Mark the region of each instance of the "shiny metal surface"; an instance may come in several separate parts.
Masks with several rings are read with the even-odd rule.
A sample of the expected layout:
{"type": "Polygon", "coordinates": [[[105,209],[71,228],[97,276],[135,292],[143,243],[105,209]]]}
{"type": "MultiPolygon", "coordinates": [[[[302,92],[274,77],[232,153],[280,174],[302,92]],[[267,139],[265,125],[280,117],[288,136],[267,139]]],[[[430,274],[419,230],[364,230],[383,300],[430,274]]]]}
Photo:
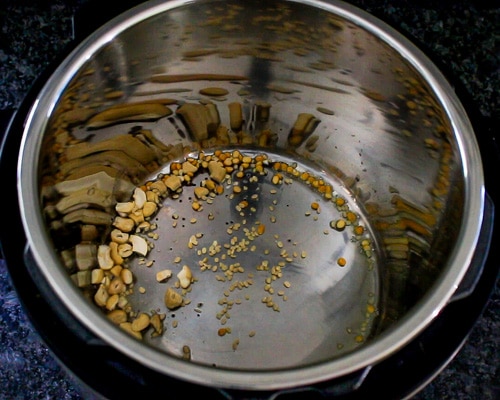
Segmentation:
{"type": "MultiPolygon", "coordinates": [[[[215,386],[260,389],[286,388],[332,379],[374,364],[396,351],[422,330],[448,301],[469,266],[481,224],[483,204],[483,180],[480,157],[470,123],[454,92],[434,65],[406,39],[372,16],[341,2],[151,1],[123,14],[93,34],[70,54],[43,88],[27,122],[19,166],[19,190],[30,249],[51,286],[73,313],[102,339],[151,368],[182,379],[215,386]],[[273,204],[271,174],[249,188],[249,194],[263,193],[255,210],[243,216],[235,212],[234,198],[220,196],[210,209],[217,218],[192,225],[188,221],[195,215],[189,203],[189,186],[182,191],[183,202],[167,198],[156,218],[159,236],[147,260],[155,262],[148,268],[138,256],[129,264],[145,294],[137,290],[129,296],[135,312],[157,309],[166,314],[164,335],[139,342],[111,324],[85,295],[92,296],[95,285],[80,291],[69,277],[77,271],[59,255],[80,243],[80,222],[68,224],[54,206],[62,195],[53,188],[83,175],[89,158],[82,156],[83,170],[73,167],[67,150],[84,141],[95,145],[124,134],[137,134],[139,127],[152,131],[160,156],[151,163],[120,163],[107,156],[90,166],[93,172],[114,170],[129,190],[118,195],[117,186],[109,189],[115,202],[129,199],[132,186],[155,178],[160,170],[168,171],[170,162],[222,149],[238,150],[247,155],[268,154],[271,160],[287,163],[331,183],[335,196],[342,195],[363,224],[373,249],[366,258],[350,231],[337,232],[328,225],[342,214],[333,204],[300,180],[279,188],[279,204],[273,204]],[[252,227],[257,219],[271,219],[269,207],[275,205],[277,224],[266,224],[267,233],[255,241],[257,251],[247,251],[237,259],[249,269],[263,260],[262,250],[284,236],[307,253],[307,257],[296,257],[284,270],[293,290],[278,314],[262,306],[264,275],[240,296],[241,307],[230,312],[231,335],[223,338],[216,334],[222,323],[214,316],[228,284],[217,281],[211,272],[194,270],[197,280],[189,294],[191,304],[171,313],[161,302],[165,288],[155,281],[154,273],[164,267],[179,268],[172,260],[178,255],[193,267],[203,258],[184,246],[192,234],[203,231],[204,244],[228,242],[227,226],[238,222],[252,227]],[[236,102],[242,105],[244,138],[234,129],[235,142],[222,143],[213,135],[200,141],[175,111],[185,103],[212,104],[217,108],[221,125],[231,126],[229,104],[236,102]],[[92,116],[116,104],[140,102],[165,102],[168,97],[171,116],[122,122],[99,128],[89,126],[92,116]],[[291,142],[295,120],[301,112],[315,117],[315,123],[299,142],[291,142]],[[322,211],[317,220],[305,215],[313,201],[320,201],[322,211]],[[210,96],[199,93],[208,86],[226,89],[224,96],[210,96]],[[173,212],[185,216],[184,229],[172,228],[173,212]],[[350,262],[344,269],[334,264],[341,254],[350,262]],[[183,360],[184,345],[190,346],[191,361],[183,360]],[[259,138],[264,130],[271,130],[270,139],[262,143],[259,138]],[[269,117],[262,114],[262,106],[269,106],[269,117]],[[375,314],[367,313],[367,304],[375,307],[375,314]],[[237,351],[231,346],[239,339],[237,351]]],[[[106,242],[109,231],[103,228],[95,242],[106,242]]]]}

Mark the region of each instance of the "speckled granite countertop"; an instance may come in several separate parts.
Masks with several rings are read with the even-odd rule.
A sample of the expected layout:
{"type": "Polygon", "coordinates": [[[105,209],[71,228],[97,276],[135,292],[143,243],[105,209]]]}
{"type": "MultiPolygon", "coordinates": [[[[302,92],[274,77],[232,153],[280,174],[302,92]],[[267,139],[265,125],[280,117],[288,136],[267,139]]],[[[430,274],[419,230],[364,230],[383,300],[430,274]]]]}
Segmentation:
{"type": "MultiPolygon", "coordinates": [[[[500,4],[496,2],[458,0],[454,2],[421,1],[357,0],[350,2],[374,14],[428,49],[433,57],[452,75],[453,79],[465,88],[482,116],[490,120],[500,121],[500,4]]],[[[20,103],[34,80],[48,64],[57,57],[71,39],[72,31],[72,15],[86,0],[43,0],[38,1],[18,0],[3,0],[0,15],[0,111],[15,109],[20,103]]],[[[82,399],[80,389],[55,360],[29,322],[11,285],[5,263],[0,260],[0,399],[82,399]]],[[[442,373],[414,398],[421,400],[445,399],[470,400],[483,399],[500,399],[500,286],[497,282],[490,300],[463,347],[442,373]]]]}

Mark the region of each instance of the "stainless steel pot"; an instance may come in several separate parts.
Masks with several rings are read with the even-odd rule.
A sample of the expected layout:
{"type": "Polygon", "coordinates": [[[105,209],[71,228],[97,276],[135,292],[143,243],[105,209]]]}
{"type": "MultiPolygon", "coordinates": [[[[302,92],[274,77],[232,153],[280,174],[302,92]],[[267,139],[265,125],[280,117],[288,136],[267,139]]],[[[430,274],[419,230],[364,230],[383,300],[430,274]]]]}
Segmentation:
{"type": "Polygon", "coordinates": [[[34,265],[74,316],[106,343],[155,371],[186,381],[225,388],[259,390],[291,388],[342,377],[384,360],[421,333],[450,300],[470,267],[484,220],[485,197],[481,156],[465,110],[436,66],[409,41],[374,17],[342,2],[295,1],[150,1],[120,15],[89,36],[60,65],[39,94],[26,123],[18,166],[20,207],[34,265]],[[132,235],[124,262],[110,255],[115,230],[132,235]],[[142,211],[130,229],[119,226],[118,217],[132,217],[127,205],[140,207],[142,211]],[[169,286],[184,300],[179,308],[169,309],[163,299],[169,286]],[[184,289],[174,282],[183,265],[188,265],[193,275],[184,289]],[[222,177],[208,167],[209,160],[223,162],[231,159],[222,177]],[[160,209],[144,218],[142,193],[149,192],[148,201],[160,209]],[[161,322],[139,330],[139,314],[161,322]],[[171,279],[155,278],[166,269],[172,270],[171,279]],[[199,200],[195,188],[208,189],[199,200]],[[176,184],[167,185],[167,177],[175,177],[176,184]],[[198,168],[191,173],[185,161],[198,168]]]}

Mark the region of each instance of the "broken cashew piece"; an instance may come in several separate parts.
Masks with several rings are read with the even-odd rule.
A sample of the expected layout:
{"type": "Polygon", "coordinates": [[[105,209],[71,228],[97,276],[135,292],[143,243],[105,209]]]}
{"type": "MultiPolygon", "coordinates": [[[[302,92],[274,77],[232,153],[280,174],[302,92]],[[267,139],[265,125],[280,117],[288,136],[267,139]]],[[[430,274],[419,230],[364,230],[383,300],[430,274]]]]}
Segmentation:
{"type": "Polygon", "coordinates": [[[134,190],[133,197],[136,208],[142,209],[147,199],[145,191],[138,187],[134,190]]]}
{"type": "Polygon", "coordinates": [[[103,244],[98,246],[97,256],[99,267],[104,270],[109,270],[114,266],[114,262],[111,256],[111,249],[109,245],[103,244]]]}
{"type": "Polygon", "coordinates": [[[140,236],[133,234],[129,236],[129,240],[132,245],[132,248],[133,252],[137,253],[143,256],[146,256],[148,252],[148,246],[146,240],[140,236]]]}
{"type": "Polygon", "coordinates": [[[192,275],[191,269],[186,265],[184,265],[181,270],[177,275],[177,277],[179,280],[180,286],[184,289],[188,288],[190,285],[192,281],[193,276],[192,275]]]}
{"type": "Polygon", "coordinates": [[[157,272],[156,276],[156,280],[159,282],[164,282],[169,279],[172,275],[172,271],[170,269],[167,269],[157,272]]]}
{"type": "Polygon", "coordinates": [[[168,288],[165,294],[164,299],[165,304],[170,310],[175,309],[181,306],[183,300],[181,294],[180,294],[172,288],[168,288]]]}

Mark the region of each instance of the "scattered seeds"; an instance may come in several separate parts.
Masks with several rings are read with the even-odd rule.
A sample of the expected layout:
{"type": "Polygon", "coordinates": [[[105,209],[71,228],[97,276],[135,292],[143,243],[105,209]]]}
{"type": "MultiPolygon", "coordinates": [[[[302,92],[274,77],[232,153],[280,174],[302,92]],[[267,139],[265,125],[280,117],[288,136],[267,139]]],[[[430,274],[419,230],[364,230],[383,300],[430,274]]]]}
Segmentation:
{"type": "MultiPolygon", "coordinates": [[[[217,151],[212,154],[199,153],[197,158],[191,155],[183,161],[170,163],[170,172],[135,189],[132,201],[117,204],[116,210],[119,214],[115,220],[110,243],[99,248],[99,262],[89,278],[95,284],[101,285],[95,296],[96,303],[111,312],[119,311],[121,299],[125,299],[123,307],[127,304],[125,294],[133,289],[134,278],[130,269],[126,268],[128,261],[134,254],[139,256],[138,264],[154,267],[154,260],[148,258],[154,245],[147,240],[157,240],[158,234],[150,232],[158,227],[150,221],[161,207],[163,199],[168,196],[174,200],[180,198],[185,190],[192,186],[191,208],[194,212],[202,213],[206,204],[210,204],[226,192],[227,199],[236,199],[234,208],[243,218],[227,226],[228,239],[223,243],[203,243],[203,232],[190,235],[187,245],[199,258],[198,265],[201,271],[213,271],[216,281],[227,285],[218,302],[219,307],[216,317],[222,326],[216,333],[222,337],[232,332],[227,325],[231,318],[231,311],[243,303],[241,298],[235,298],[235,293],[254,285],[252,270],[247,277],[240,276],[250,267],[242,265],[238,261],[239,254],[249,252],[260,252],[264,255],[279,254],[281,260],[275,265],[266,258],[253,270],[269,274],[262,288],[266,295],[261,299],[265,307],[275,312],[281,312],[280,305],[288,299],[287,290],[293,285],[289,280],[281,281],[284,289],[275,290],[277,282],[283,278],[286,265],[307,257],[307,250],[297,248],[292,250],[289,246],[297,246],[297,242],[282,239],[276,234],[272,235],[276,248],[259,249],[255,241],[259,236],[270,235],[264,222],[256,221],[251,225],[247,224],[246,213],[256,213],[258,208],[253,205],[260,201],[259,193],[250,193],[246,196],[250,183],[259,181],[259,176],[269,174],[269,181],[275,186],[269,193],[276,195],[297,179],[323,197],[310,203],[310,210],[306,211],[306,216],[311,215],[311,210],[316,212],[311,220],[319,221],[320,209],[329,201],[343,217],[329,223],[332,229],[342,231],[351,226],[365,254],[369,257],[372,251],[371,241],[363,237],[365,230],[359,223],[357,214],[351,211],[344,198],[335,195],[332,187],[323,180],[306,171],[299,171],[295,165],[284,162],[272,162],[265,153],[249,157],[237,151],[217,151]],[[194,179],[201,174],[207,175],[198,186],[194,186],[194,179]],[[111,273],[114,277],[107,288],[101,282],[108,280],[111,273]]],[[[186,297],[196,284],[192,269],[184,264],[176,275],[178,280],[164,292],[164,305],[172,311],[190,304],[190,300],[186,297]]],[[[115,313],[109,316],[132,332],[139,333],[154,323],[153,334],[158,335],[163,331],[158,314],[141,313],[134,318],[132,313],[115,313]]],[[[305,140],[311,148],[318,138],[310,135],[317,121],[312,115],[305,114],[296,120],[295,130],[289,139],[296,145],[305,140]]],[[[199,220],[195,217],[185,218],[174,212],[172,216],[173,226],[182,229],[184,219],[193,225],[199,220]]],[[[168,282],[173,273],[170,269],[156,270],[156,280],[160,283],[168,282]]],[[[232,124],[241,124],[238,103],[232,106],[232,124]]],[[[280,196],[273,196],[272,204],[267,207],[270,213],[277,211],[280,196]]],[[[216,88],[207,88],[203,94],[215,96],[224,94],[216,88]]],[[[183,346],[183,358],[191,359],[189,346],[183,346]]],[[[337,259],[338,266],[346,266],[346,260],[341,257],[337,259]]],[[[232,344],[233,351],[237,349],[240,340],[236,338],[232,344]]],[[[181,255],[173,258],[173,264],[182,263],[181,255]]],[[[367,306],[367,314],[374,314],[376,308],[367,306]]],[[[207,214],[208,220],[213,220],[215,216],[210,210],[207,214]]],[[[268,220],[274,224],[277,218],[272,214],[268,220]]],[[[138,286],[139,293],[145,293],[146,288],[138,286]]],[[[255,337],[256,331],[250,331],[248,337],[255,337]]],[[[199,314],[202,309],[198,306],[193,309],[199,314]]],[[[250,295],[244,295],[245,300],[250,301],[250,295]]],[[[171,326],[177,326],[177,322],[173,321],[171,326]]]]}

